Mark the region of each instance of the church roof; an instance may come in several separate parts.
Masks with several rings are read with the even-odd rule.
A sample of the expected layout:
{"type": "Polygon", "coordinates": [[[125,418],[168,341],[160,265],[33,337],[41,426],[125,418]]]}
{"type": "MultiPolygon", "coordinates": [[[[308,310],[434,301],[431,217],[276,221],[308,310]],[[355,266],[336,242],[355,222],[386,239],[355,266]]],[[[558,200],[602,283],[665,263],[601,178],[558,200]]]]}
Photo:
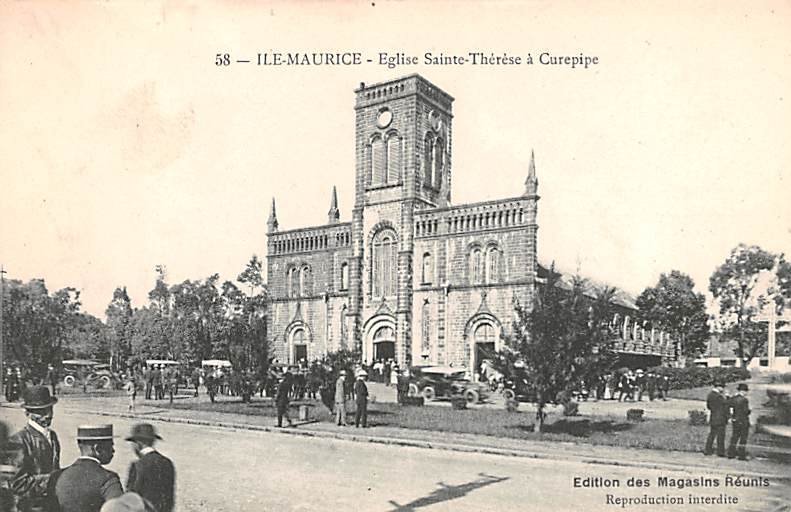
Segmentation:
{"type": "MultiPolygon", "coordinates": [[[[585,280],[585,284],[583,292],[588,298],[596,298],[600,290],[607,286],[611,286],[616,290],[612,301],[615,305],[634,310],[638,310],[635,297],[626,291],[612,285],[581,276],[585,280]]],[[[555,267],[555,272],[561,275],[556,285],[566,290],[571,290],[573,286],[573,282],[575,277],[575,273],[566,272],[555,267]]],[[[543,278],[548,278],[550,265],[539,264],[538,275],[543,278]]]]}

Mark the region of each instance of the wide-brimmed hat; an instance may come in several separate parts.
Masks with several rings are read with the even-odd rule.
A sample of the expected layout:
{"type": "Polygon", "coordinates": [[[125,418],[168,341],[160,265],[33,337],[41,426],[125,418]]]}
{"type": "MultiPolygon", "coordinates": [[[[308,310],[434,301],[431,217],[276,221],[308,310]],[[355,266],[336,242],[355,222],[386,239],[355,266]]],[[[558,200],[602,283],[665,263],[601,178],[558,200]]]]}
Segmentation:
{"type": "Polygon", "coordinates": [[[106,424],[104,425],[87,425],[79,426],[77,432],[77,441],[92,441],[113,440],[113,424],[106,424]]]}
{"type": "Polygon", "coordinates": [[[23,395],[23,407],[26,409],[42,409],[50,407],[58,401],[57,397],[51,396],[49,388],[44,386],[33,386],[26,389],[23,395]]]}
{"type": "Polygon", "coordinates": [[[367,371],[363,370],[359,370],[356,374],[357,377],[367,377],[368,375],[367,371]]]}
{"type": "Polygon", "coordinates": [[[141,423],[133,426],[132,430],[129,436],[125,438],[126,441],[145,440],[163,440],[156,432],[152,424],[145,423],[141,423]]]}
{"type": "Polygon", "coordinates": [[[340,375],[344,375],[345,377],[346,373],[346,370],[340,370],[340,375]]]}
{"type": "Polygon", "coordinates": [[[138,494],[133,492],[127,492],[121,496],[110,500],[104,503],[100,512],[146,512],[154,510],[153,506],[138,494]]]}
{"type": "Polygon", "coordinates": [[[737,385],[737,390],[740,391],[748,391],[749,389],[747,384],[745,383],[741,383],[737,385]]]}

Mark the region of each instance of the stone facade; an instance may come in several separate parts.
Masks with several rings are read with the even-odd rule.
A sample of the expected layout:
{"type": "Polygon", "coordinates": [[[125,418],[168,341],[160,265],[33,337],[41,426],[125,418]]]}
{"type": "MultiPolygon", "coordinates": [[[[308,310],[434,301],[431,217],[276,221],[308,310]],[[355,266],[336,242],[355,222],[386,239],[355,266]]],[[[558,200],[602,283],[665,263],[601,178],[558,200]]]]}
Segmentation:
{"type": "Polygon", "coordinates": [[[530,305],[537,281],[537,182],[532,155],[523,194],[508,199],[456,206],[451,205],[453,98],[417,74],[356,89],[355,196],[351,223],[341,223],[334,189],[326,225],[285,231],[279,230],[274,201],[268,225],[267,276],[271,300],[268,334],[274,357],[282,361],[311,360],[339,348],[358,348],[367,363],[379,358],[393,358],[400,364],[452,364],[458,367],[476,368],[485,354],[499,348],[501,334],[511,329],[515,302],[530,305]]]}

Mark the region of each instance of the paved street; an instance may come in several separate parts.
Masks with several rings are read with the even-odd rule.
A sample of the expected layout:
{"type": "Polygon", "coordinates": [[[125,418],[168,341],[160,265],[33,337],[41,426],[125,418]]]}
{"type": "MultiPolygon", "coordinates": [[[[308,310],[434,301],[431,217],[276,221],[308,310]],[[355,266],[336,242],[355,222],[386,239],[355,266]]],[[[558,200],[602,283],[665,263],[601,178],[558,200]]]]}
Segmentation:
{"type": "MultiPolygon", "coordinates": [[[[664,476],[674,478],[716,476],[678,471],[664,471],[563,461],[540,460],[379,445],[336,440],[310,438],[178,424],[156,423],[165,440],[161,445],[161,451],[175,460],[178,474],[178,509],[182,511],[232,511],[352,509],[377,511],[440,510],[527,510],[535,504],[544,510],[579,510],[582,503],[588,511],[621,509],[621,505],[607,505],[607,494],[618,496],[678,496],[687,500],[691,489],[658,488],[658,478],[664,476]],[[574,476],[619,479],[621,487],[617,489],[593,489],[573,488],[574,476]],[[649,490],[625,488],[630,477],[650,480],[649,490]]],[[[64,465],[77,456],[74,433],[78,424],[113,421],[119,437],[116,457],[109,467],[124,476],[133,456],[122,437],[130,429],[131,421],[117,418],[95,417],[58,410],[54,425],[62,440],[64,465]]],[[[720,487],[692,489],[692,494],[715,497],[724,494],[740,500],[728,510],[782,510],[783,497],[791,495],[791,488],[785,483],[771,480],[768,487],[724,487],[724,475],[720,475],[720,487]]],[[[24,421],[21,410],[2,408],[2,416],[16,427],[24,421]]],[[[676,507],[630,506],[625,509],[663,510],[676,507]]],[[[717,507],[686,505],[687,510],[710,510],[717,507]]]]}

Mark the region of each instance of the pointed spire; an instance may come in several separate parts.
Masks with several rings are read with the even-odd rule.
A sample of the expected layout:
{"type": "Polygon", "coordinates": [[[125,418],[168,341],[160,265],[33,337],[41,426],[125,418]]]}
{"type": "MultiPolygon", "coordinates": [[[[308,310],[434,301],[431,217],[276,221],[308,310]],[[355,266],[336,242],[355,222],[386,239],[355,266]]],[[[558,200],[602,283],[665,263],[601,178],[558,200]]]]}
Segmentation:
{"type": "Polygon", "coordinates": [[[273,196],[272,200],[270,213],[267,224],[269,232],[276,232],[278,229],[278,222],[276,212],[275,200],[273,196]]]}
{"type": "Polygon", "coordinates": [[[535,163],[534,151],[531,150],[531,159],[529,165],[529,169],[527,178],[525,182],[526,189],[524,195],[529,196],[536,195],[537,193],[538,182],[536,174],[535,163]]]}
{"type": "Polygon", "coordinates": [[[332,191],[331,204],[330,208],[328,212],[328,223],[331,224],[339,222],[340,215],[338,207],[337,194],[335,185],[334,185],[332,191]]]}

